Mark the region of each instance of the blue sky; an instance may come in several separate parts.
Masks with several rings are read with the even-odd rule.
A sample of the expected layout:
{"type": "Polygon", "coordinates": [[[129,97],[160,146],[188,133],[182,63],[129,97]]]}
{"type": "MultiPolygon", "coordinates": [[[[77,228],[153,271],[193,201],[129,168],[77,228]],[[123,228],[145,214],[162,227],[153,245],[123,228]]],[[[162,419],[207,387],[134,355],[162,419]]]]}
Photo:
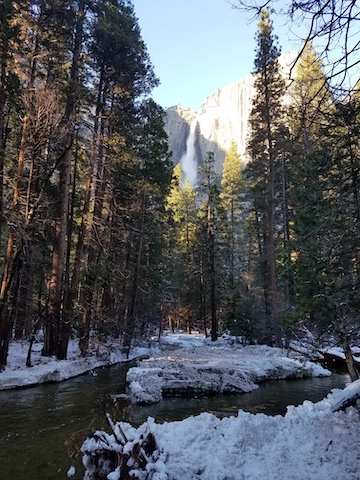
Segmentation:
{"type": "MultiPolygon", "coordinates": [[[[229,0],[132,0],[141,31],[157,76],[162,84],[153,91],[153,99],[165,108],[177,104],[181,104],[198,110],[201,105],[213,91],[247,75],[253,70],[254,54],[256,45],[254,37],[257,30],[257,20],[251,20],[251,15],[232,8],[229,0]]],[[[273,18],[275,34],[279,36],[279,44],[283,51],[298,49],[301,44],[299,37],[301,29],[294,25],[290,27],[282,17],[273,18]]]]}

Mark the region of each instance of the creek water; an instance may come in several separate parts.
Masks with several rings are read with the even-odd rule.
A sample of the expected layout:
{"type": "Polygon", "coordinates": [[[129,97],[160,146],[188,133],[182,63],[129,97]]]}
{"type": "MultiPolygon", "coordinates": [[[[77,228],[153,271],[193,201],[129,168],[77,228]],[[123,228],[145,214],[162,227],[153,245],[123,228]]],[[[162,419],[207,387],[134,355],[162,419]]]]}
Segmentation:
{"type": "Polygon", "coordinates": [[[78,452],[87,431],[93,429],[109,429],[105,423],[104,410],[110,412],[114,420],[130,421],[134,426],[142,423],[151,415],[157,422],[178,420],[207,411],[219,416],[237,415],[239,409],[255,413],[265,413],[270,415],[285,414],[287,405],[298,405],[305,400],[318,401],[325,397],[333,388],[343,388],[349,378],[346,374],[336,373],[329,377],[292,380],[270,381],[260,384],[260,388],[248,394],[226,395],[192,398],[167,398],[156,404],[148,406],[129,406],[120,398],[115,404],[109,395],[124,393],[127,367],[118,365],[56,384],[48,384],[20,390],[0,391],[0,480],[66,480],[69,466],[74,464],[77,470],[73,480],[81,480],[83,476],[81,457],[78,452]]]}

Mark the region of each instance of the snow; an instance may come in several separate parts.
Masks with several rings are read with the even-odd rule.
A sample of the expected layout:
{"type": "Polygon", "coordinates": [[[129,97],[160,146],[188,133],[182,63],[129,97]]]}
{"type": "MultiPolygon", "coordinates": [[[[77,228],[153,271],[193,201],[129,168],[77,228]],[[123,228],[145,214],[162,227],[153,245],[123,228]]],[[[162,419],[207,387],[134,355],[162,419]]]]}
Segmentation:
{"type": "MultiPolygon", "coordinates": [[[[161,400],[163,390],[172,389],[214,392],[248,392],[258,387],[256,382],[272,378],[292,378],[297,377],[330,375],[330,372],[311,362],[286,357],[285,351],[264,346],[253,346],[243,347],[230,337],[223,337],[213,343],[201,334],[188,335],[183,333],[164,335],[161,339],[162,350],[157,346],[137,347],[132,350],[129,359],[149,356],[137,367],[129,370],[128,377],[132,402],[153,403],[161,400]],[[167,353],[164,357],[164,348],[167,353]]],[[[81,356],[76,342],[72,340],[69,344],[67,360],[57,361],[55,357],[45,357],[41,355],[42,343],[33,343],[31,359],[32,367],[26,367],[26,359],[29,346],[28,342],[10,342],[8,364],[0,374],[0,390],[37,385],[48,382],[60,382],[87,372],[96,373],[94,369],[128,361],[117,342],[107,344],[96,343],[88,356],[81,356]]]]}
{"type": "MultiPolygon", "coordinates": [[[[97,344],[95,349],[86,356],[81,356],[76,341],[70,341],[67,360],[58,360],[54,357],[45,357],[41,355],[42,343],[34,343],[31,357],[32,363],[32,367],[26,367],[26,359],[29,346],[28,342],[17,342],[10,342],[8,360],[8,364],[5,369],[0,374],[0,390],[5,390],[15,388],[32,386],[48,382],[60,382],[88,372],[95,374],[94,370],[97,368],[107,366],[126,361],[126,357],[121,351],[119,344],[113,342],[110,344],[97,344]]],[[[149,353],[152,349],[135,348],[131,353],[130,358],[135,358],[149,353]]]]}
{"type": "Polygon", "coordinates": [[[336,411],[344,405],[346,405],[349,400],[355,400],[360,398],[360,378],[350,384],[345,389],[341,390],[333,397],[332,404],[332,411],[336,411]]]}
{"type": "Polygon", "coordinates": [[[75,475],[76,471],[74,466],[72,466],[68,469],[67,473],[67,477],[69,478],[75,475]]]}
{"type": "MultiPolygon", "coordinates": [[[[113,434],[97,431],[97,437],[87,438],[82,446],[83,462],[87,470],[83,479],[91,478],[91,458],[99,448],[129,453],[139,441],[150,433],[155,436],[157,448],[148,458],[147,466],[142,469],[130,458],[128,463],[134,478],[155,480],[360,480],[360,417],[358,409],[349,405],[348,400],[360,398],[360,381],[355,381],[343,390],[335,390],[317,404],[306,400],[300,407],[288,406],[286,416],[255,415],[240,410],[236,416],[220,418],[206,412],[179,422],[158,423],[151,417],[137,428],[126,422],[115,424],[115,431],[120,439],[120,426],[128,441],[123,447],[117,443],[113,434]]],[[[132,352],[132,358],[147,354],[149,358],[129,371],[132,396],[144,399],[148,394],[151,401],[169,387],[193,388],[233,388],[245,391],[257,387],[257,382],[270,378],[283,378],[306,375],[328,375],[329,372],[316,365],[301,359],[288,357],[286,351],[262,346],[242,346],[230,338],[222,338],[216,343],[206,340],[200,335],[177,334],[164,336],[161,341],[162,348],[137,349],[132,352]],[[201,375],[207,380],[199,385],[201,375]],[[189,375],[189,384],[185,380],[184,375],[189,375]]],[[[76,344],[72,342],[69,349],[68,360],[58,361],[50,357],[41,357],[41,344],[34,344],[32,356],[33,367],[25,367],[28,344],[11,343],[9,365],[0,375],[0,389],[28,386],[51,380],[60,381],[96,368],[126,360],[117,345],[101,345],[88,357],[80,357],[76,344]]],[[[108,480],[118,480],[122,474],[117,464],[107,476],[108,480]]],[[[75,469],[72,465],[66,474],[69,478],[75,475],[75,469]]]]}
{"type": "Polygon", "coordinates": [[[127,374],[127,379],[129,386],[131,403],[152,403],[159,402],[166,395],[170,393],[224,393],[229,392],[246,393],[258,388],[258,382],[270,379],[298,378],[310,376],[323,376],[332,375],[329,371],[316,364],[302,359],[288,358],[287,351],[262,345],[258,346],[243,346],[224,336],[215,343],[200,336],[191,336],[183,334],[165,336],[162,340],[164,347],[162,351],[141,362],[137,367],[130,368],[127,374]]]}
{"type": "MultiPolygon", "coordinates": [[[[135,478],[190,480],[202,479],[215,480],[360,480],[360,440],[358,434],[360,426],[359,412],[351,406],[344,412],[333,412],[332,408],[341,392],[334,392],[321,402],[315,403],[307,401],[297,407],[289,406],[285,416],[267,416],[263,414],[251,414],[240,410],[236,417],[219,418],[209,413],[191,417],[179,422],[156,423],[152,417],[136,429],[124,421],[119,423],[131,446],[150,432],[156,437],[158,450],[150,460],[146,471],[134,467],[135,478]],[[149,470],[153,476],[146,477],[149,470]]],[[[82,447],[84,465],[89,465],[89,460],[92,452],[99,448],[99,444],[87,438],[82,447]]],[[[106,435],[106,441],[118,451],[118,446],[113,435],[106,435]]]]}
{"type": "MultiPolygon", "coordinates": [[[[332,348],[321,349],[320,351],[323,353],[328,353],[333,355],[342,359],[345,359],[345,355],[343,349],[340,347],[330,347],[332,348]]],[[[358,347],[352,347],[351,349],[353,356],[354,361],[360,363],[360,348],[358,347]]]]}

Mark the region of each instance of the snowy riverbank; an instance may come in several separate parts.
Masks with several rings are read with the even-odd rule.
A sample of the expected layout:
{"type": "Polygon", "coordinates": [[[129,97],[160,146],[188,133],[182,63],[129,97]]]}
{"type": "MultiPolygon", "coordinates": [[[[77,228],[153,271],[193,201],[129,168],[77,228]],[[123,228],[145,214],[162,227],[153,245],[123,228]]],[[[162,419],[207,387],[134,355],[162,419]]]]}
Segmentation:
{"type": "MultiPolygon", "coordinates": [[[[139,480],[352,480],[360,480],[360,443],[359,439],[360,417],[358,409],[350,406],[343,411],[335,411],[349,400],[360,396],[360,380],[351,384],[343,390],[335,390],[323,400],[317,403],[306,401],[298,407],[288,406],[286,416],[269,416],[262,414],[252,414],[240,410],[236,416],[221,418],[209,413],[192,416],[182,421],[158,423],[151,417],[137,429],[127,422],[118,422],[114,428],[115,435],[99,431],[92,437],[85,440],[82,446],[83,462],[86,468],[84,479],[90,479],[100,454],[109,459],[112,452],[116,453],[114,464],[107,464],[107,480],[120,480],[127,477],[125,471],[139,480]],[[146,461],[138,461],[138,452],[143,441],[146,452],[146,461]],[[149,434],[153,435],[156,443],[148,444],[149,434]],[[123,461],[127,464],[122,466],[118,465],[123,461]]],[[[205,342],[201,337],[181,335],[163,337],[163,351],[161,356],[154,356],[129,370],[128,378],[134,401],[152,401],[160,398],[164,390],[174,388],[203,390],[205,381],[207,387],[230,385],[243,389],[256,387],[254,381],[260,381],[266,378],[284,378],[307,375],[328,375],[329,372],[312,363],[287,357],[284,351],[263,346],[243,347],[224,338],[215,344],[205,342]]],[[[69,475],[75,473],[74,469],[69,469],[69,475]]]]}
{"type": "MultiPolygon", "coordinates": [[[[85,441],[82,447],[84,465],[88,469],[83,479],[90,479],[95,465],[94,458],[102,451],[106,452],[106,458],[111,458],[111,452],[116,452],[116,460],[110,467],[106,465],[109,480],[117,480],[130,477],[121,477],[121,468],[118,463],[123,454],[128,457],[129,474],[140,480],[337,480],[360,480],[360,443],[359,439],[360,417],[358,410],[352,406],[341,412],[334,411],[346,398],[360,394],[360,380],[343,390],[335,391],[325,399],[315,404],[308,401],[297,407],[289,406],[285,416],[254,415],[240,410],[237,416],[220,419],[210,413],[206,413],[177,422],[158,424],[151,417],[137,429],[124,422],[116,424],[114,431],[119,440],[124,433],[126,439],[121,446],[115,436],[100,431],[85,441]],[[138,464],[133,455],[136,445],[147,439],[150,432],[154,436],[156,444],[148,454],[146,466],[138,464]]],[[[69,476],[76,473],[73,467],[69,471],[69,476]]]]}
{"type": "MultiPolygon", "coordinates": [[[[149,348],[137,347],[132,350],[129,359],[145,356],[150,357],[138,366],[130,369],[128,375],[131,400],[135,403],[151,403],[161,400],[163,392],[197,393],[248,392],[257,387],[257,382],[268,379],[295,378],[306,376],[319,376],[330,375],[329,371],[314,363],[287,357],[285,351],[264,346],[244,346],[222,337],[215,343],[205,339],[203,334],[164,334],[160,342],[149,348]]],[[[0,374],[0,390],[32,386],[48,382],[60,382],[93,370],[100,367],[104,367],[128,361],[118,343],[99,344],[85,357],[81,356],[76,341],[70,341],[67,360],[58,361],[53,357],[41,356],[42,343],[34,343],[31,358],[32,367],[26,367],[26,359],[29,346],[28,342],[11,342],[9,352],[7,367],[0,374]]]]}
{"type": "Polygon", "coordinates": [[[152,355],[137,366],[129,369],[127,376],[127,380],[129,384],[130,398],[133,403],[152,403],[160,401],[164,395],[181,394],[246,393],[258,388],[258,383],[265,380],[274,379],[298,378],[314,376],[329,376],[331,372],[312,362],[296,358],[296,354],[289,354],[284,350],[263,346],[242,346],[230,338],[222,337],[216,342],[206,341],[202,335],[170,334],[162,337],[162,351],[158,354],[152,355]]]}
{"type": "MultiPolygon", "coordinates": [[[[240,410],[237,415],[220,419],[209,413],[189,417],[183,421],[158,423],[151,417],[136,429],[129,423],[121,422],[114,429],[120,438],[120,425],[128,441],[121,447],[112,434],[101,432],[85,441],[82,447],[83,460],[87,470],[85,476],[74,466],[69,468],[68,477],[90,479],[93,455],[100,449],[115,452],[114,458],[118,459],[121,452],[133,452],[135,444],[150,432],[155,436],[156,444],[149,458],[144,471],[131,459],[134,478],[155,480],[359,480],[360,444],[359,440],[360,418],[358,410],[351,406],[340,412],[333,411],[351,394],[360,395],[360,380],[344,390],[335,390],[320,402],[314,404],[308,401],[297,407],[289,406],[285,416],[254,415],[240,410]]],[[[214,344],[200,335],[169,334],[164,336],[155,348],[138,348],[132,351],[132,358],[147,355],[149,359],[130,369],[128,380],[133,383],[130,390],[138,401],[150,394],[163,395],[164,391],[213,389],[243,391],[258,387],[255,383],[270,378],[287,378],[308,375],[329,375],[330,373],[317,365],[298,358],[289,358],[286,351],[262,346],[242,346],[224,337],[214,344]],[[157,387],[149,393],[148,386],[151,382],[157,387]]],[[[13,343],[10,348],[9,363],[6,369],[0,373],[0,390],[34,385],[47,381],[61,381],[99,367],[127,361],[118,345],[98,345],[95,351],[87,357],[80,357],[75,343],[70,344],[68,360],[61,361],[41,356],[41,344],[33,344],[32,367],[25,367],[28,344],[13,343]]],[[[109,480],[121,480],[119,467],[116,462],[110,470],[109,480]]]]}
{"type": "MultiPolygon", "coordinates": [[[[26,360],[29,346],[28,342],[11,342],[9,351],[8,364],[4,370],[0,373],[0,390],[28,387],[48,382],[60,382],[94,370],[100,367],[105,367],[127,361],[126,356],[122,353],[119,345],[113,342],[110,344],[98,344],[95,349],[86,356],[81,356],[76,341],[70,341],[67,360],[58,360],[54,357],[45,357],[41,355],[42,343],[33,343],[31,359],[32,367],[26,367],[26,360]]],[[[132,351],[129,359],[135,358],[149,353],[150,349],[136,348],[132,351]]]]}

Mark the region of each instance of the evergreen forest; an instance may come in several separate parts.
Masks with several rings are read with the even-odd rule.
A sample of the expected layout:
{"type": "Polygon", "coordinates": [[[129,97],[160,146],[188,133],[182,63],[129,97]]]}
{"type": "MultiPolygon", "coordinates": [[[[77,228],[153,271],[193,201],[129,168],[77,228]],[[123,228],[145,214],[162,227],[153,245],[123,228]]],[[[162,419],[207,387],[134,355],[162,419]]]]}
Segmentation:
{"type": "Polygon", "coordinates": [[[342,346],[352,378],[357,378],[350,347],[359,343],[360,312],[360,83],[356,83],[346,91],[333,89],[311,40],[306,42],[293,69],[291,81],[282,76],[278,60],[281,52],[268,10],[260,11],[253,72],[255,95],[250,116],[246,156],[241,156],[234,141],[227,153],[221,177],[215,174],[213,151],[202,159],[197,187],[182,181],[181,164],[173,165],[164,128],[164,110],[150,98],[157,79],[130,0],[2,0],[0,8],[0,369],[6,367],[11,340],[29,341],[29,366],[32,343],[42,341],[42,355],[66,359],[70,339],[77,339],[81,353],[86,356],[94,339],[99,342],[118,338],[126,354],[138,341],[160,335],[164,327],[203,331],[214,341],[227,332],[244,342],[286,347],[292,339],[342,346]]]}

